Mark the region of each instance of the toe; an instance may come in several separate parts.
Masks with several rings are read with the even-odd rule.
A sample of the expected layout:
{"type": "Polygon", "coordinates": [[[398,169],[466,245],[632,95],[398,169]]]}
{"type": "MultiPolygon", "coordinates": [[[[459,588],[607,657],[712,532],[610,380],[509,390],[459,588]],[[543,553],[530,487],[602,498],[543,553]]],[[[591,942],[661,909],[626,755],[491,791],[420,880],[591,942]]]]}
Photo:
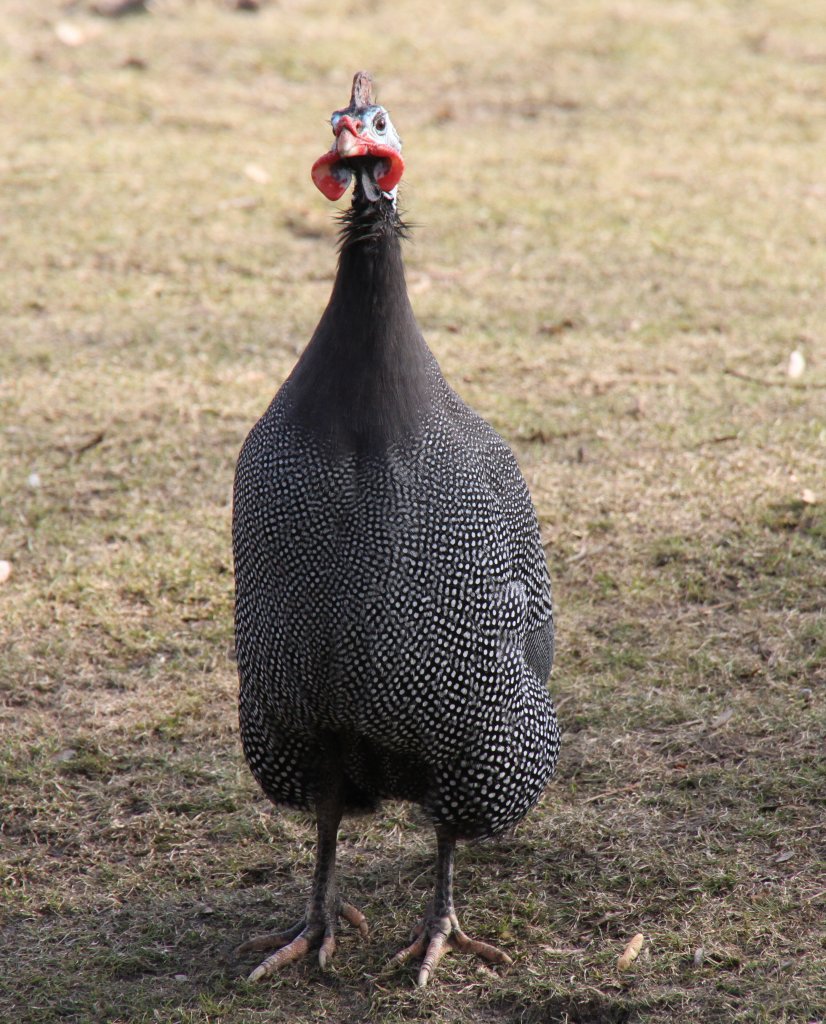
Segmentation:
{"type": "Polygon", "coordinates": [[[258,952],[270,950],[276,950],[288,945],[301,933],[305,926],[305,922],[301,921],[290,928],[282,931],[257,936],[238,946],[235,951],[235,956],[240,956],[250,952],[258,952]]]}
{"type": "Polygon", "coordinates": [[[454,925],[450,938],[452,943],[461,951],[470,953],[492,963],[510,965],[514,962],[511,957],[501,950],[485,942],[472,939],[464,933],[458,925],[454,925]]]}
{"type": "Polygon", "coordinates": [[[367,920],[365,916],[354,905],[342,900],[339,910],[340,915],[358,930],[362,938],[367,938],[369,931],[367,920]]]}
{"type": "Polygon", "coordinates": [[[437,931],[430,941],[418,974],[417,985],[422,988],[426,986],[429,979],[447,948],[448,940],[448,934],[442,931],[437,931]]]}
{"type": "Polygon", "coordinates": [[[247,979],[251,982],[255,982],[270,975],[286,964],[294,962],[306,955],[310,947],[310,942],[301,934],[266,960],[253,971],[247,979]]]}
{"type": "Polygon", "coordinates": [[[424,956],[427,948],[427,939],[423,930],[416,939],[408,946],[399,951],[393,958],[391,963],[396,964],[404,964],[411,958],[424,956]]]}

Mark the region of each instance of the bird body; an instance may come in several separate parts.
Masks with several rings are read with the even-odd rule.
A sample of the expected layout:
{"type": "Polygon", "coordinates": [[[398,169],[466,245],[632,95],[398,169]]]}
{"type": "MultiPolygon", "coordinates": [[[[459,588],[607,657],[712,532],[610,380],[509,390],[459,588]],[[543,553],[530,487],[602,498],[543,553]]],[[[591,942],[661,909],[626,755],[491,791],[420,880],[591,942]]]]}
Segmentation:
{"type": "MultiPolygon", "coordinates": [[[[499,436],[450,389],[417,326],[404,281],[395,195],[382,189],[383,155],[353,164],[349,138],[343,169],[328,155],[322,167],[325,186],[334,191],[345,172],[359,177],[352,211],[345,217],[338,273],[329,304],[302,358],[242,447],[236,473],[233,522],[241,735],[247,760],[260,785],[273,802],[318,811],[330,807],[326,844],[333,847],[340,814],[375,809],[384,797],[421,803],[438,831],[446,868],[456,839],[496,835],[516,823],[538,799],[555,768],[560,734],[546,684],[554,654],[550,587],[535,512],[513,455],[499,436]]],[[[332,905],[332,896],[317,887],[316,904],[332,905]]],[[[441,917],[453,913],[450,895],[441,917]]],[[[357,91],[350,106],[359,114],[357,91]]]]}
{"type": "Polygon", "coordinates": [[[545,681],[550,666],[552,634],[549,600],[537,556],[541,549],[530,500],[510,452],[491,429],[447,388],[434,365],[431,369],[432,406],[420,431],[384,450],[339,450],[290,419],[290,385],[285,387],[248,439],[239,463],[236,508],[239,656],[242,675],[241,718],[245,751],[258,781],[274,801],[311,809],[320,781],[315,775],[319,742],[336,742],[345,783],[345,810],[374,807],[380,799],[395,797],[422,801],[435,822],[453,825],[462,837],[497,833],[518,821],[541,793],[553,767],[553,722],[545,681]],[[530,637],[543,652],[531,662],[530,637]]]}

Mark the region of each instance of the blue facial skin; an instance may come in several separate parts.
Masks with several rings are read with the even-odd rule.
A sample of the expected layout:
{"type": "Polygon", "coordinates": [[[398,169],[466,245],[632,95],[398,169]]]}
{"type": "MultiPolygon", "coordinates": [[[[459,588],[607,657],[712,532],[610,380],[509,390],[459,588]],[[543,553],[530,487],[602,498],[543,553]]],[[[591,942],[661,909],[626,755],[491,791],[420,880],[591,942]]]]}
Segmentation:
{"type": "Polygon", "coordinates": [[[335,134],[339,122],[343,116],[347,116],[362,122],[364,132],[368,132],[377,141],[401,152],[402,142],[392,123],[386,109],[378,105],[373,105],[365,108],[355,109],[351,107],[334,112],[331,117],[331,125],[335,134]],[[376,127],[376,121],[380,114],[384,120],[384,126],[382,130],[376,127]]]}
{"type": "MultiPolygon", "coordinates": [[[[355,107],[352,102],[349,107],[336,111],[331,115],[330,122],[334,135],[338,136],[341,119],[348,117],[359,126],[355,130],[359,136],[396,151],[401,154],[402,142],[385,108],[374,103],[365,107],[355,107]]],[[[362,173],[360,177],[362,193],[369,201],[376,202],[382,195],[395,205],[398,189],[398,184],[391,191],[381,191],[374,178],[376,171],[374,164],[373,174],[362,173]]],[[[351,181],[354,169],[348,161],[343,160],[330,166],[328,172],[337,179],[342,189],[346,189],[351,181]]],[[[379,164],[379,177],[383,172],[380,165],[388,166],[384,161],[379,164]]],[[[338,144],[334,143],[332,149],[336,149],[338,144]]]]}

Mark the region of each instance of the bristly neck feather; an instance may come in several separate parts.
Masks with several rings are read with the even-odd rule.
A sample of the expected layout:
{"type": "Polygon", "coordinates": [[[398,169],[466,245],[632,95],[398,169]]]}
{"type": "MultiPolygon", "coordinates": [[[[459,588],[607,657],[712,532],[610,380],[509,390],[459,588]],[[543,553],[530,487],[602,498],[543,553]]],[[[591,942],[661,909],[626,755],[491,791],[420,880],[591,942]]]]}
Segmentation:
{"type": "Polygon", "coordinates": [[[434,360],[420,332],[408,298],[400,242],[407,232],[390,198],[369,204],[356,192],[351,208],[343,215],[338,270],[330,301],[310,342],[289,378],[289,398],[293,417],[304,426],[337,445],[357,449],[380,449],[416,431],[429,407],[429,373],[434,360]]]}

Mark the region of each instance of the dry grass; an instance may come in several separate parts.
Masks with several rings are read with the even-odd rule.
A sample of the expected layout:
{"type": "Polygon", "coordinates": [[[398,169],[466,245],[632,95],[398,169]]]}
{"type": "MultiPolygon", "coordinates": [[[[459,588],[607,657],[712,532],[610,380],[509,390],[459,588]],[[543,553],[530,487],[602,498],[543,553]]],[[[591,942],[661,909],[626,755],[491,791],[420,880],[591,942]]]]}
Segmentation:
{"type": "Polygon", "coordinates": [[[1,15],[3,304],[0,314],[0,555],[14,570],[0,590],[2,929],[0,1016],[21,1022],[246,1024],[259,1021],[804,1022],[825,1018],[822,865],[826,538],[824,305],[826,5],[710,0],[588,0],[580,4],[442,5],[427,11],[409,1],[332,5],[286,0],[245,16],[216,4],[168,0],[152,14],[103,22],[74,6],[10,0],[1,15]],[[330,975],[306,964],[254,989],[230,951],[264,924],[297,916],[312,867],[312,832],[300,818],[270,814],[245,770],[236,736],[228,524],[230,483],[237,448],[309,335],[327,296],[334,266],[332,212],[310,186],[308,166],[328,143],[324,121],[360,65],[373,68],[407,144],[406,208],[419,227],[407,253],[411,291],[424,330],[452,382],[512,442],[536,495],[559,607],[560,647],[553,682],[567,734],[558,778],[539,809],[506,841],[462,850],[457,887],[465,927],[510,949],[518,962],[502,976],[453,955],[424,994],[412,990],[409,972],[383,971],[424,902],[433,862],[428,828],[404,807],[345,823],[341,871],[374,926],[369,946],[344,935],[330,975]],[[615,958],[637,930],[648,940],[633,970],[618,977],[615,958]],[[54,34],[59,20],[82,32],[82,45],[69,47],[54,34]],[[784,374],[793,348],[808,360],[799,381],[784,374]],[[271,176],[263,185],[244,172],[252,163],[271,176]]]}

